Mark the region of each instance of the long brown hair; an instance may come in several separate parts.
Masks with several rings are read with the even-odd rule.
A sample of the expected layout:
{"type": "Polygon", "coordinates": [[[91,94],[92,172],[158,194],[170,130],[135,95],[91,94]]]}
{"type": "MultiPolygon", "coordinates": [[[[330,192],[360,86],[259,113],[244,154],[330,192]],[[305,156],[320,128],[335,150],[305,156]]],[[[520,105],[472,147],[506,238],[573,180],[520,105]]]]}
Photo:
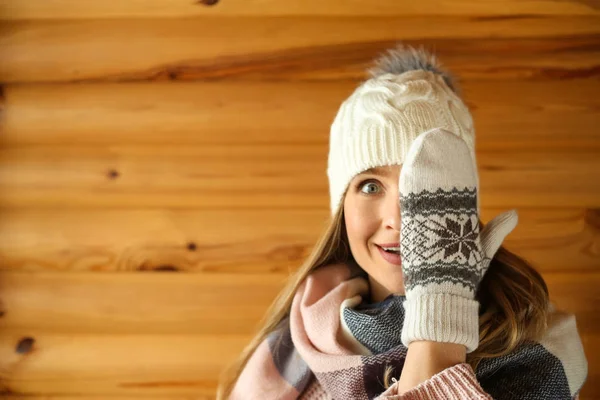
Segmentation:
{"type": "MultiPolygon", "coordinates": [[[[475,370],[482,359],[502,356],[511,352],[524,342],[530,340],[537,341],[546,332],[549,300],[548,288],[542,277],[528,262],[501,246],[495,255],[476,293],[476,298],[480,303],[482,312],[479,317],[480,335],[479,347],[472,353],[467,354],[467,361],[475,370]]],[[[314,269],[336,262],[356,263],[351,253],[345,228],[343,208],[344,199],[342,199],[337,213],[330,218],[317,241],[311,253],[300,267],[290,278],[268,309],[259,324],[257,332],[236,360],[222,372],[217,393],[217,400],[227,399],[248,360],[258,346],[278,325],[289,313],[294,294],[301,283],[314,269]]],[[[389,366],[384,372],[384,387],[389,387],[392,370],[389,366]]],[[[480,219],[479,224],[481,230],[483,225],[480,219]]]]}

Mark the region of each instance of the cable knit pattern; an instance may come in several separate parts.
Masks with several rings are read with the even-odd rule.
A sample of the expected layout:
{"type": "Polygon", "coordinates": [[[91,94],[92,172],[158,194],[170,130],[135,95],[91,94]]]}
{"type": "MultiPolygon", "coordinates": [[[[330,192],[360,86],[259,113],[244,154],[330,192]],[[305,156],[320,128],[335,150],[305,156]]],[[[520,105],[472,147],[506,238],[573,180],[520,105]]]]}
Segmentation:
{"type": "Polygon", "coordinates": [[[447,86],[442,75],[430,71],[420,70],[413,70],[397,75],[388,73],[366,81],[359,86],[341,105],[331,126],[327,174],[330,185],[330,209],[333,216],[340,205],[342,196],[351,180],[355,175],[373,166],[394,165],[403,164],[413,141],[424,132],[436,128],[442,128],[454,132],[468,143],[472,155],[471,159],[475,162],[475,137],[473,119],[467,106],[459,96],[447,86]]]}

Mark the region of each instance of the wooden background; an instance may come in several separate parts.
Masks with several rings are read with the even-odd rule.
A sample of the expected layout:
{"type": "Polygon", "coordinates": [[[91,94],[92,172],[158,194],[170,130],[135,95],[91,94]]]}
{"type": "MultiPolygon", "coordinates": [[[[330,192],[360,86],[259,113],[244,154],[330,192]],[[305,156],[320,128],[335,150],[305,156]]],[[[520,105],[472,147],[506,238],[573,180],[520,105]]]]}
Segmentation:
{"type": "Polygon", "coordinates": [[[164,400],[213,399],[219,370],[239,353],[287,276],[308,255],[329,216],[326,165],[330,124],[339,106],[361,80],[372,59],[399,42],[432,49],[459,78],[475,120],[484,222],[506,209],[518,208],[520,223],[504,244],[533,263],[548,282],[552,301],[575,314],[589,362],[589,374],[581,399],[600,399],[600,178],[600,3],[596,0],[570,1],[537,0],[461,1],[228,0],[216,1],[171,0],[121,1],[61,0],[0,0],[0,81],[2,85],[0,164],[0,393],[1,397],[57,400],[154,398],[164,400]]]}

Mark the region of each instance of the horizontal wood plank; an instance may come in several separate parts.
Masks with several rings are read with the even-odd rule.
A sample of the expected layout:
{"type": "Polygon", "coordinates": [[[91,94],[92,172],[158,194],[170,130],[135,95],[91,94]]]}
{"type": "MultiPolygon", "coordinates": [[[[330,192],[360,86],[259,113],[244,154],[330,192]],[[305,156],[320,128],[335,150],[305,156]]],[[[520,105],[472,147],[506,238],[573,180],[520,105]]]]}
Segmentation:
{"type": "Polygon", "coordinates": [[[400,40],[407,44],[420,45],[435,49],[445,65],[465,79],[534,79],[550,80],[580,77],[598,76],[600,29],[597,16],[497,18],[428,16],[403,18],[400,24],[397,17],[360,17],[319,18],[312,17],[218,18],[206,17],[166,19],[119,19],[36,21],[6,21],[0,28],[0,82],[55,82],[217,79],[303,80],[364,79],[366,67],[379,55],[400,40]]]}
{"type": "Polygon", "coordinates": [[[132,335],[95,334],[87,335],[76,335],[35,331],[22,332],[5,330],[0,335],[0,368],[3,372],[2,382],[6,392],[16,394],[85,394],[111,396],[116,395],[179,395],[184,394],[206,396],[214,395],[219,374],[225,366],[237,356],[250,339],[248,335],[150,335],[146,334],[132,335]],[[30,344],[26,351],[22,343],[30,344]],[[17,346],[23,353],[16,352],[17,346]]]}
{"type": "MultiPolygon", "coordinates": [[[[7,85],[4,89],[2,131],[0,142],[2,146],[40,145],[131,144],[277,144],[328,144],[329,128],[342,101],[352,93],[357,84],[352,82],[277,82],[226,81],[222,82],[177,82],[29,85],[7,85]]],[[[600,83],[597,78],[545,81],[466,81],[462,86],[463,96],[473,115],[477,136],[478,150],[569,149],[600,149],[600,137],[597,133],[600,83]]]]}
{"type": "MultiPolygon", "coordinates": [[[[78,334],[96,333],[109,334],[191,334],[208,335],[231,334],[250,335],[286,281],[287,274],[179,274],[173,273],[69,274],[0,272],[0,303],[3,313],[0,319],[0,330],[37,330],[78,334]]],[[[596,304],[600,299],[597,288],[600,283],[600,272],[588,273],[544,273],[543,276],[549,288],[551,301],[559,308],[575,314],[581,331],[587,333],[600,333],[600,318],[597,314],[596,304]]]]}
{"type": "MultiPolygon", "coordinates": [[[[251,208],[321,209],[328,206],[329,200],[326,175],[327,145],[246,144],[242,145],[168,146],[38,146],[0,149],[0,207],[86,207],[137,208],[154,207],[230,209],[251,208]]],[[[558,150],[481,151],[477,154],[481,181],[481,204],[485,207],[578,207],[593,208],[600,204],[600,182],[597,178],[600,162],[597,149],[567,152],[558,150]]]]}
{"type": "MultiPolygon", "coordinates": [[[[0,270],[19,272],[114,272],[159,271],[239,273],[270,273],[285,274],[298,268],[310,253],[329,216],[329,209],[310,210],[292,209],[288,210],[266,209],[260,211],[245,209],[218,210],[110,209],[40,209],[10,208],[0,210],[0,270]]],[[[507,248],[522,256],[542,272],[574,272],[597,271],[600,264],[598,223],[600,216],[597,210],[548,208],[518,208],[519,220],[517,227],[503,242],[507,248]]],[[[485,223],[505,210],[501,208],[483,208],[481,218],[485,223]]]]}
{"type": "Polygon", "coordinates": [[[524,2],[516,0],[508,0],[492,2],[468,1],[450,3],[438,0],[431,0],[418,2],[391,0],[379,0],[367,2],[345,2],[341,0],[331,0],[326,3],[318,0],[287,0],[253,1],[235,0],[219,2],[209,7],[210,2],[175,1],[169,0],[146,0],[142,2],[131,0],[124,0],[117,2],[100,2],[76,0],[54,0],[50,2],[42,0],[0,0],[0,19],[81,19],[133,17],[138,18],[200,16],[307,16],[391,16],[402,17],[418,15],[450,15],[454,16],[471,15],[486,17],[522,18],[523,14],[530,15],[598,15],[598,8],[584,2],[558,2],[550,1],[524,2]]]}
{"type": "MultiPolygon", "coordinates": [[[[187,272],[274,273],[285,274],[296,268],[309,253],[330,214],[325,210],[265,210],[261,212],[250,210],[109,210],[3,209],[0,213],[0,251],[1,257],[0,269],[28,272],[124,272],[161,270],[187,272]]],[[[571,228],[579,225],[576,215],[572,215],[571,228]]]]}
{"type": "Polygon", "coordinates": [[[0,297],[4,313],[0,320],[1,329],[38,329],[54,332],[119,334],[143,333],[162,334],[194,334],[209,335],[232,334],[247,335],[255,331],[255,326],[284,284],[287,276],[282,274],[185,274],[161,273],[79,274],[17,273],[1,272],[0,297]]]}

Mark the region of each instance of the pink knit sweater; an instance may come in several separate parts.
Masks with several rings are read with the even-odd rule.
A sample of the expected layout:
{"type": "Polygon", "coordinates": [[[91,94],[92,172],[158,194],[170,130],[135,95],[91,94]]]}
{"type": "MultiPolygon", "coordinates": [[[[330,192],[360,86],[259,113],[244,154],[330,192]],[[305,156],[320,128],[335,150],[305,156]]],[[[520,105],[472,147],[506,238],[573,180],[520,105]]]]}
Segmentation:
{"type": "MultiPolygon", "coordinates": [[[[383,400],[418,400],[443,399],[452,400],[479,399],[492,400],[492,398],[481,388],[471,367],[468,363],[461,363],[444,370],[409,391],[399,395],[397,390],[398,382],[393,383],[390,387],[377,398],[383,400]]],[[[300,399],[305,400],[332,400],[328,393],[320,386],[318,380],[314,379],[302,394],[300,399]]]]}
{"type": "MultiPolygon", "coordinates": [[[[409,391],[402,394],[397,394],[397,388],[398,382],[396,382],[377,398],[377,400],[420,400],[443,399],[449,400],[482,399],[491,400],[492,398],[481,388],[471,367],[468,363],[461,363],[443,370],[429,379],[409,391]]],[[[332,400],[331,396],[322,388],[317,379],[313,379],[311,383],[302,394],[300,400],[332,400]]],[[[575,395],[574,400],[579,400],[579,395],[575,395]]]]}

